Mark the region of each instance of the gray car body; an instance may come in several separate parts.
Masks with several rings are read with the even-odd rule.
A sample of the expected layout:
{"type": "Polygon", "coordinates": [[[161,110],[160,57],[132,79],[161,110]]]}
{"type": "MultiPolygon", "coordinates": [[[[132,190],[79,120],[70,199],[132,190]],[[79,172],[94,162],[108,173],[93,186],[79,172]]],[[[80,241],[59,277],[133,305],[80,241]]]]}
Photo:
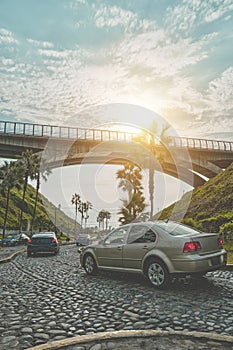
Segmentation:
{"type": "Polygon", "coordinates": [[[218,234],[210,233],[206,233],[195,231],[194,233],[180,236],[174,236],[166,232],[159,227],[160,221],[155,229],[156,222],[147,222],[135,223],[123,226],[111,232],[99,243],[88,246],[81,250],[80,255],[81,266],[84,266],[84,259],[88,254],[92,255],[96,263],[97,268],[109,270],[145,273],[145,269],[146,263],[149,259],[154,258],[161,260],[166,265],[167,269],[170,274],[184,274],[203,273],[224,267],[226,264],[227,255],[225,250],[218,246],[218,234]],[[156,237],[155,242],[145,243],[126,243],[129,238],[129,233],[139,226],[144,226],[155,233],[156,237]],[[108,244],[108,238],[116,231],[123,227],[128,230],[122,243],[108,244]],[[185,242],[192,242],[197,240],[201,242],[202,250],[188,253],[184,253],[183,249],[185,242]]]}

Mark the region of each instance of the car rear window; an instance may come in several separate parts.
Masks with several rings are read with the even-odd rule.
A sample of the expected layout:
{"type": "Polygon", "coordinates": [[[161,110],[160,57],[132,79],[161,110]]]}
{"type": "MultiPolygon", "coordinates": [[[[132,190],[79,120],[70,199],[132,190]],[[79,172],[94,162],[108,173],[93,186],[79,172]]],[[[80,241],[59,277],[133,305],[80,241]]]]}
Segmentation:
{"type": "Polygon", "coordinates": [[[174,236],[178,236],[196,234],[202,232],[198,230],[181,224],[173,222],[162,222],[160,223],[156,223],[153,227],[156,231],[156,228],[159,228],[170,234],[174,236]]]}

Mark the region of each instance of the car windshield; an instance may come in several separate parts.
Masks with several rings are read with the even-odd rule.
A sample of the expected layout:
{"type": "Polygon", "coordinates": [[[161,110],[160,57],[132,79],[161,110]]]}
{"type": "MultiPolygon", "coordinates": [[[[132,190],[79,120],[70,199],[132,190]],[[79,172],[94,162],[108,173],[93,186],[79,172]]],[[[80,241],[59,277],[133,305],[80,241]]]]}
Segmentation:
{"type": "Polygon", "coordinates": [[[156,230],[158,227],[168,233],[174,236],[187,235],[192,234],[196,234],[201,232],[201,231],[175,222],[160,222],[158,223],[157,223],[152,227],[156,230]]]}

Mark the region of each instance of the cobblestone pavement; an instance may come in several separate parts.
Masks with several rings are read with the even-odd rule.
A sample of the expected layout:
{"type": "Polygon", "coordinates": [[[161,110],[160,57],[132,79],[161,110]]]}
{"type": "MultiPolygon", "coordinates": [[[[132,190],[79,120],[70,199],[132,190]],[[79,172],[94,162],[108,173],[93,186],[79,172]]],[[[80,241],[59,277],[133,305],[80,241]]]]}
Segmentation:
{"type": "Polygon", "coordinates": [[[5,248],[0,247],[0,263],[2,259],[4,259],[8,258],[17,252],[22,250],[26,248],[25,247],[24,245],[17,245],[19,246],[9,247],[3,247],[5,248]]]}
{"type": "Polygon", "coordinates": [[[233,335],[233,271],[220,271],[207,274],[207,277],[200,280],[188,279],[175,280],[167,291],[154,290],[142,276],[117,273],[102,272],[94,277],[87,276],[85,272],[79,267],[78,248],[74,245],[61,247],[60,252],[57,256],[43,255],[27,258],[26,254],[18,256],[14,261],[0,266],[0,349],[23,349],[51,341],[86,334],[106,331],[140,329],[177,330],[209,332],[228,335],[233,335]]]}

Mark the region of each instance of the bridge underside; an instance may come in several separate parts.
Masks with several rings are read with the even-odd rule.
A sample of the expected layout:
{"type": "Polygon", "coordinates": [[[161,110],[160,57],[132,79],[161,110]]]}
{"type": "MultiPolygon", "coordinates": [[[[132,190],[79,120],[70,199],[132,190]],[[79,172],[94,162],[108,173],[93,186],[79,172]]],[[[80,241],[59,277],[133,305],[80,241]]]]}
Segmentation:
{"type": "Polygon", "coordinates": [[[115,164],[122,165],[131,160],[143,168],[148,168],[153,167],[153,169],[162,172],[179,179],[187,183],[192,186],[197,187],[204,184],[207,178],[212,178],[228,166],[233,162],[233,152],[223,152],[207,150],[193,149],[189,149],[189,160],[187,161],[183,148],[175,148],[165,149],[165,147],[157,146],[152,155],[151,150],[134,142],[106,142],[102,143],[98,141],[58,139],[51,140],[47,137],[17,137],[15,134],[13,139],[11,135],[0,135],[0,157],[12,159],[19,158],[26,149],[31,149],[34,153],[43,152],[46,154],[47,162],[51,168],[81,164],[115,164]]]}

